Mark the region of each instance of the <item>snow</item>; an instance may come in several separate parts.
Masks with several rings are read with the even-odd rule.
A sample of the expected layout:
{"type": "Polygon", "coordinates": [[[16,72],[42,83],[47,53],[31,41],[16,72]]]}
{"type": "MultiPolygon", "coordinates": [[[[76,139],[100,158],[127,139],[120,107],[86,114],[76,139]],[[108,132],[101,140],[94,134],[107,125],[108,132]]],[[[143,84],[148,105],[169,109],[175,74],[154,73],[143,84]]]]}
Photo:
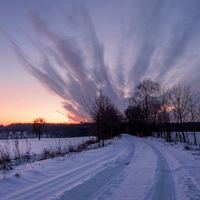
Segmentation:
{"type": "Polygon", "coordinates": [[[32,199],[50,199],[59,200],[64,199],[74,200],[78,199],[101,200],[107,199],[118,200],[122,200],[135,199],[139,200],[148,199],[158,200],[162,199],[200,199],[200,157],[199,150],[185,150],[183,144],[177,144],[167,143],[162,140],[158,140],[151,138],[145,139],[123,134],[122,139],[114,139],[111,144],[103,148],[94,149],[77,153],[72,153],[65,156],[22,165],[15,167],[12,171],[1,172],[0,177],[0,196],[2,200],[19,199],[27,200],[32,199]]]}
{"type": "Polygon", "coordinates": [[[176,192],[177,190],[177,199],[200,199],[200,154],[196,152],[198,150],[190,151],[184,149],[184,145],[180,145],[180,144],[173,146],[172,144],[159,142],[159,143],[151,141],[156,148],[162,153],[169,164],[174,180],[176,192]]]}
{"type": "MultiPolygon", "coordinates": [[[[40,154],[43,150],[45,148],[54,148],[61,140],[63,146],[74,145],[78,145],[76,144],[83,142],[81,141],[85,141],[91,137],[74,137],[70,138],[41,138],[41,140],[36,139],[38,138],[26,139],[19,139],[19,144],[20,152],[25,154],[27,146],[29,147],[32,154],[40,154]]],[[[15,145],[16,144],[14,144],[16,140],[14,139],[10,139],[8,140],[0,140],[0,146],[5,146],[5,143],[8,143],[11,151],[15,145]]]]}

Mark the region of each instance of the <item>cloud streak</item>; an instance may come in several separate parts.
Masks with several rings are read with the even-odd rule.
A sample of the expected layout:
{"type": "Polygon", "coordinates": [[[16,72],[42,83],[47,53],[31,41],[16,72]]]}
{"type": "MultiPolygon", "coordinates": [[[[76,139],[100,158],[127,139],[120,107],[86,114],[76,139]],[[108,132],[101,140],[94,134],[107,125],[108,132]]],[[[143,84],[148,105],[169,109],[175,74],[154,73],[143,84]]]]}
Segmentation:
{"type": "MultiPolygon", "coordinates": [[[[193,0],[189,1],[183,0],[174,2],[173,0],[166,0],[162,1],[158,0],[148,1],[142,0],[128,0],[126,4],[118,0],[115,6],[115,12],[112,13],[112,18],[107,18],[103,15],[99,16],[95,13],[109,13],[111,2],[99,8],[89,1],[85,3],[69,1],[68,5],[60,4],[43,6],[43,12],[41,12],[39,2],[33,10],[29,4],[24,7],[24,11],[27,15],[28,28],[18,23],[18,27],[25,41],[32,51],[26,53],[25,46],[20,43],[16,35],[8,34],[6,28],[2,28],[2,32],[11,42],[20,61],[31,74],[35,77],[51,92],[59,96],[63,99],[62,104],[66,111],[66,116],[73,121],[80,121],[85,115],[82,106],[83,98],[89,95],[94,96],[98,87],[101,86],[106,94],[123,109],[128,103],[127,99],[132,93],[133,87],[143,79],[149,77],[164,84],[168,84],[184,80],[188,76],[183,72],[194,73],[200,63],[200,59],[198,55],[200,48],[197,42],[200,38],[199,34],[200,28],[200,2],[193,0]],[[58,9],[60,11],[58,24],[52,23],[56,18],[58,9]],[[109,28],[107,30],[101,31],[102,24],[109,28]],[[36,59],[31,58],[32,52],[36,52],[36,59]],[[189,66],[192,71],[187,71],[189,66]],[[111,31],[116,29],[116,33],[111,31]]],[[[196,74],[193,81],[188,81],[196,88],[197,74],[196,74]]]]}
{"type": "Polygon", "coordinates": [[[80,120],[84,116],[82,106],[83,98],[89,93],[95,94],[98,86],[100,83],[104,87],[106,92],[110,93],[112,97],[117,98],[117,96],[110,81],[108,73],[108,68],[105,64],[103,53],[104,55],[103,45],[99,41],[94,30],[90,16],[85,7],[81,6],[78,11],[82,17],[87,23],[85,24],[91,38],[89,41],[92,49],[92,63],[97,67],[90,71],[86,67],[84,55],[84,52],[75,37],[67,36],[63,38],[58,36],[52,31],[50,29],[48,23],[41,19],[39,14],[36,12],[29,13],[30,19],[33,27],[36,33],[45,40],[49,41],[54,49],[52,52],[47,43],[44,45],[36,43],[33,38],[26,36],[39,52],[40,56],[40,60],[36,66],[29,62],[23,51],[18,44],[15,43],[15,50],[21,62],[27,67],[31,74],[37,78],[47,89],[64,99],[63,106],[67,111],[68,118],[75,121],[80,120]],[[65,73],[65,75],[61,75],[61,73],[65,73]],[[51,59],[49,59],[51,54],[51,59]]]}

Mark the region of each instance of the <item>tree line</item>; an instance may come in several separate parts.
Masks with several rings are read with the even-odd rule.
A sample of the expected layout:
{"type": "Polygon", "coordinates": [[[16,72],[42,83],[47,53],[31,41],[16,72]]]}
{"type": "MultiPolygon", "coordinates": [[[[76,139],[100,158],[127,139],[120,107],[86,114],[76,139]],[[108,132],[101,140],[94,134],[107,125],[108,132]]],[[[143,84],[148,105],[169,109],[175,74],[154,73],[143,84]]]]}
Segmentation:
{"type": "Polygon", "coordinates": [[[139,136],[150,136],[163,137],[169,142],[174,141],[189,142],[188,131],[192,134],[192,143],[197,144],[196,132],[200,114],[200,99],[198,94],[191,90],[189,86],[178,84],[169,89],[162,88],[160,84],[150,79],[145,79],[136,86],[134,90],[131,98],[129,98],[129,104],[122,115],[120,111],[107,95],[103,94],[101,89],[95,98],[91,99],[89,97],[87,101],[84,101],[84,106],[85,110],[90,116],[93,126],[93,134],[98,138],[99,146],[104,146],[104,142],[106,139],[110,139],[124,131],[125,127],[128,129],[128,133],[139,136]]]}
{"type": "Polygon", "coordinates": [[[61,124],[47,123],[44,119],[41,121],[41,118],[33,119],[33,123],[18,123],[12,124],[5,126],[1,125],[0,128],[0,139],[15,139],[36,138],[40,139],[41,138],[59,138],[76,137],[89,136],[91,131],[92,124],[90,123],[70,124],[61,124]],[[41,122],[41,126],[39,123],[41,122]]]}
{"type": "Polygon", "coordinates": [[[124,112],[125,117],[131,133],[135,135],[152,136],[163,137],[169,142],[173,141],[188,142],[188,135],[187,130],[191,130],[193,138],[193,143],[197,146],[196,129],[196,125],[199,121],[200,111],[200,99],[198,94],[191,90],[189,86],[178,84],[169,89],[162,88],[159,83],[156,82],[149,79],[146,79],[137,85],[134,91],[133,95],[129,100],[129,105],[124,112]]]}
{"type": "Polygon", "coordinates": [[[83,104],[85,111],[89,114],[91,123],[85,123],[72,125],[56,124],[47,124],[44,119],[40,118],[35,119],[32,124],[10,125],[7,127],[0,126],[1,138],[8,138],[19,137],[17,138],[36,137],[40,138],[43,137],[69,137],[86,136],[91,135],[96,136],[99,146],[100,147],[105,145],[105,140],[118,136],[123,132],[128,132],[131,134],[139,136],[150,136],[163,137],[169,142],[174,141],[189,142],[188,131],[192,134],[192,139],[194,144],[197,145],[196,131],[200,129],[200,125],[199,121],[200,117],[200,99],[199,94],[194,92],[189,86],[178,84],[169,89],[164,88],[157,82],[153,81],[150,79],[145,79],[137,85],[133,91],[133,95],[129,99],[129,105],[122,113],[109,97],[103,93],[101,89],[98,92],[96,96],[92,98],[84,99],[83,104]],[[19,129],[20,125],[27,130],[19,129]]]}

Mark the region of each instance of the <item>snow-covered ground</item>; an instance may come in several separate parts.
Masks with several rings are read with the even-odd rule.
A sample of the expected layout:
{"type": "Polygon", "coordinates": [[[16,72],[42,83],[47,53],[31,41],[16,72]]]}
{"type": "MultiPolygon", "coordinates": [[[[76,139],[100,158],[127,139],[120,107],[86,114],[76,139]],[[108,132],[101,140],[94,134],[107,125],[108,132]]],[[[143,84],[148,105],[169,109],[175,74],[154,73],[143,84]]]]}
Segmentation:
{"type": "MultiPolygon", "coordinates": [[[[29,149],[30,147],[30,153],[35,154],[40,154],[44,149],[45,148],[53,148],[57,146],[58,145],[64,146],[75,145],[84,141],[85,141],[91,137],[73,137],[71,138],[41,138],[41,140],[36,139],[38,138],[26,139],[20,139],[18,140],[19,144],[19,148],[21,153],[26,153],[28,147],[29,149]]],[[[11,153],[12,151],[15,146],[16,139],[10,139],[8,140],[0,140],[0,146],[4,147],[5,145],[9,146],[9,149],[11,153]]]]}
{"type": "Polygon", "coordinates": [[[18,166],[12,170],[0,174],[0,199],[5,200],[15,199],[26,200],[32,199],[81,200],[85,199],[94,200],[101,200],[105,199],[122,200],[136,199],[137,200],[150,199],[154,200],[187,199],[200,199],[200,150],[189,151],[184,149],[182,145],[174,145],[163,142],[163,140],[156,140],[151,138],[145,139],[135,137],[128,135],[123,135],[122,139],[115,139],[112,144],[103,148],[90,150],[79,153],[68,154],[66,157],[56,158],[18,166]]]}

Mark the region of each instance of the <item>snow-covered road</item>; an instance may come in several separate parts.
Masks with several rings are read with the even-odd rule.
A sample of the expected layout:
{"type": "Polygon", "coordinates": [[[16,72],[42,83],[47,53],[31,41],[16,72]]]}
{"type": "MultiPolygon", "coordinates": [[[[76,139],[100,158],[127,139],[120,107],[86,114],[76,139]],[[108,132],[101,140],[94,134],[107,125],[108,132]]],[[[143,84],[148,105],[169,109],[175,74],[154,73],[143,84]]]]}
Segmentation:
{"type": "Polygon", "coordinates": [[[133,199],[146,199],[161,200],[159,199],[166,200],[175,199],[175,193],[174,184],[171,172],[166,160],[159,150],[148,142],[146,140],[134,137],[128,136],[124,136],[135,145],[136,150],[131,161],[128,166],[123,173],[112,182],[102,193],[97,199],[117,199],[115,200],[126,199],[128,200],[133,199]]]}
{"type": "Polygon", "coordinates": [[[176,195],[173,199],[180,199],[184,200],[189,199],[195,200],[193,199],[199,200],[200,198],[200,151],[189,151],[185,149],[185,151],[182,147],[181,149],[176,149],[176,146],[171,146],[171,144],[169,143],[165,143],[157,142],[149,139],[147,143],[149,143],[155,147],[163,156],[167,162],[172,175],[172,177],[174,180],[174,188],[175,186],[176,195]]]}
{"type": "Polygon", "coordinates": [[[114,140],[114,143],[104,148],[96,149],[78,153],[64,159],[50,159],[33,164],[29,164],[20,166],[8,173],[6,178],[0,180],[0,199],[4,200],[15,199],[21,199],[25,200],[34,199],[74,200],[78,199],[101,200],[105,199],[122,200],[127,200],[134,199],[138,200],[149,199],[155,200],[186,199],[200,199],[200,156],[191,155],[184,151],[173,147],[165,143],[159,142],[149,139],[144,139],[135,137],[128,135],[123,135],[122,139],[114,140]],[[15,176],[18,172],[19,176],[15,176]]]}

